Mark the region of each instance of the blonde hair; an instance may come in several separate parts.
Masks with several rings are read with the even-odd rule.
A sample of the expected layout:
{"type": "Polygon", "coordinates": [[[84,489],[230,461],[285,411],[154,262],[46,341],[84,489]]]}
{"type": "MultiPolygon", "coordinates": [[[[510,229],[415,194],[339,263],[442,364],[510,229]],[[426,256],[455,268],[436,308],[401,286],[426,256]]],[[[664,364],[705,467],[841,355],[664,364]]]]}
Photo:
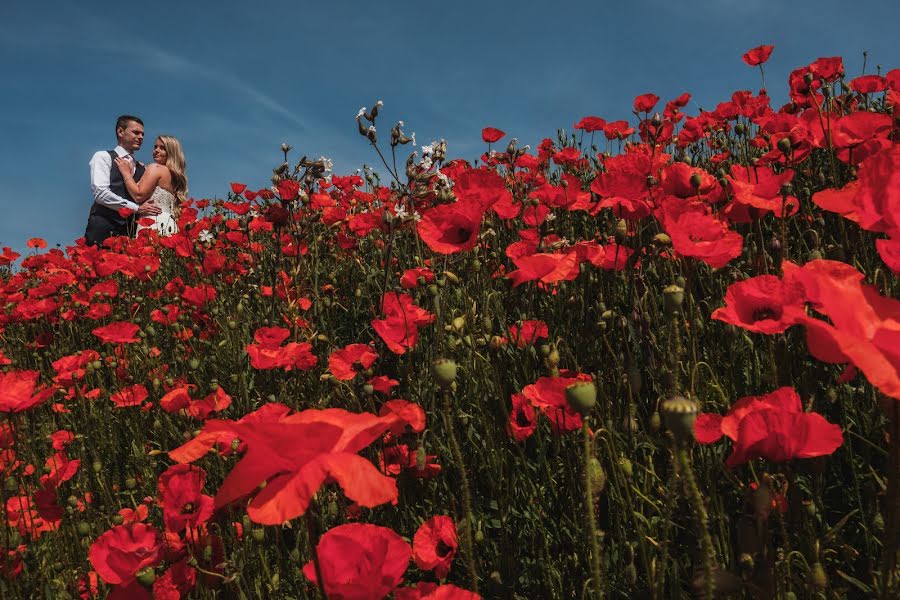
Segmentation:
{"type": "Polygon", "coordinates": [[[184,155],[180,141],[176,137],[169,135],[160,135],[157,139],[161,142],[166,151],[167,157],[165,166],[169,169],[172,177],[172,183],[176,198],[180,202],[186,201],[187,188],[186,165],[184,155]]]}

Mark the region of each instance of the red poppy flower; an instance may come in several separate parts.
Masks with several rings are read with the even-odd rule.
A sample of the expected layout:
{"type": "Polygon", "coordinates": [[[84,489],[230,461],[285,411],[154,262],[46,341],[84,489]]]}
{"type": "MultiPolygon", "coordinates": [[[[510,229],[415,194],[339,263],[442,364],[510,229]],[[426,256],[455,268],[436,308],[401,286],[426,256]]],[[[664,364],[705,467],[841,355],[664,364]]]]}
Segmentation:
{"type": "Polygon", "coordinates": [[[857,77],[850,81],[850,87],[855,91],[862,94],[876,93],[885,91],[888,87],[888,83],[887,79],[879,75],[874,74],[857,77]]]}
{"type": "Polygon", "coordinates": [[[513,340],[518,348],[523,348],[529,345],[533,345],[540,339],[546,339],[549,335],[549,329],[545,322],[538,320],[527,320],[522,322],[521,327],[514,325],[509,326],[510,339],[513,340]]]}
{"type": "Polygon", "coordinates": [[[189,597],[196,584],[196,570],[188,564],[188,559],[184,558],[168,567],[164,573],[156,578],[153,584],[153,593],[155,600],[178,600],[189,597]]]}
{"type": "Polygon", "coordinates": [[[17,371],[11,370],[6,373],[0,373],[0,413],[17,413],[27,410],[44,402],[52,396],[55,390],[53,388],[34,391],[40,375],[38,371],[17,371]]]}
{"type": "Polygon", "coordinates": [[[651,93],[647,93],[637,96],[634,100],[634,110],[637,112],[647,112],[651,111],[660,99],[657,95],[651,93]]]}
{"type": "Polygon", "coordinates": [[[734,467],[756,458],[763,458],[775,462],[782,462],[796,458],[809,458],[831,454],[843,443],[841,428],[828,422],[818,413],[804,413],[799,396],[793,388],[783,387],[765,396],[740,398],[725,417],[707,414],[698,415],[695,425],[695,433],[698,442],[705,444],[714,443],[724,434],[734,441],[733,451],[726,462],[729,467],[734,467]]]}
{"type": "Polygon", "coordinates": [[[475,246],[477,242],[483,216],[483,211],[476,203],[458,201],[454,203],[440,205],[425,211],[417,225],[417,229],[420,237],[432,251],[442,254],[450,254],[470,250],[475,246]]]}
{"type": "Polygon", "coordinates": [[[803,287],[805,297],[815,311],[827,317],[830,323],[812,316],[804,317],[800,323],[806,327],[808,349],[817,359],[831,363],[853,363],[863,372],[871,383],[887,396],[900,400],[900,301],[879,295],[875,287],[862,284],[863,274],[846,263],[819,259],[800,267],[786,260],[783,264],[785,281],[799,282],[803,287]]]}
{"type": "Polygon", "coordinates": [[[417,566],[424,571],[433,571],[438,580],[446,578],[449,572],[458,547],[458,539],[455,524],[451,518],[443,515],[438,515],[432,517],[421,525],[416,532],[413,539],[413,557],[417,566]]]}
{"type": "Polygon", "coordinates": [[[583,118],[577,123],[574,125],[574,129],[580,129],[586,132],[602,131],[607,122],[603,119],[595,116],[588,116],[583,118]]]}
{"type": "Polygon", "coordinates": [[[14,252],[11,248],[7,247],[3,247],[3,251],[0,255],[0,266],[5,266],[10,264],[16,260],[21,256],[19,253],[14,252]]]}
{"type": "Polygon", "coordinates": [[[696,258],[715,268],[720,268],[741,254],[743,243],[742,235],[729,229],[727,225],[710,214],[708,205],[698,202],[691,202],[668,196],[663,200],[661,209],[656,214],[671,239],[674,250],[681,255],[696,258]]]}
{"type": "Polygon", "coordinates": [[[451,584],[440,585],[430,582],[418,582],[415,587],[398,588],[394,593],[394,600],[481,600],[481,596],[473,592],[468,591],[451,584]]]}
{"type": "Polygon", "coordinates": [[[166,529],[173,532],[179,532],[188,527],[198,527],[209,519],[213,512],[214,503],[213,498],[202,493],[206,478],[206,472],[201,468],[186,464],[177,464],[168,469],[158,478],[159,503],[163,510],[163,515],[166,529]]]}
{"type": "Polygon", "coordinates": [[[399,422],[392,430],[397,436],[407,432],[407,430],[417,433],[423,432],[426,424],[426,416],[424,411],[421,406],[413,402],[401,399],[394,399],[386,402],[379,410],[379,416],[385,416],[392,414],[397,418],[399,422]]]}
{"type": "Polygon", "coordinates": [[[781,333],[791,326],[799,323],[806,314],[802,288],[796,284],[787,283],[772,275],[761,275],[730,285],[725,294],[725,307],[719,308],[712,313],[711,318],[725,322],[750,331],[767,334],[781,333]]]}
{"type": "Polygon", "coordinates": [[[379,356],[366,344],[351,344],[332,353],[329,358],[329,368],[334,376],[339,380],[352,380],[358,373],[367,369],[372,366],[379,356]]]}
{"type": "Polygon", "coordinates": [[[121,408],[139,406],[146,400],[149,395],[148,391],[144,385],[136,384],[125,388],[111,395],[110,400],[115,404],[117,408],[121,408]]]}
{"type": "Polygon", "coordinates": [[[396,354],[402,354],[414,347],[418,339],[419,328],[434,321],[434,315],[414,304],[411,296],[394,292],[387,292],[383,298],[382,307],[385,317],[381,319],[372,319],[371,324],[390,350],[396,354]]]}
{"type": "Polygon", "coordinates": [[[507,134],[501,130],[491,127],[487,127],[482,129],[482,138],[485,143],[494,143],[498,141],[504,137],[507,134]]]}
{"type": "Polygon", "coordinates": [[[700,197],[709,202],[715,203],[721,199],[722,190],[718,180],[704,169],[691,166],[682,162],[675,162],[662,169],[662,187],[667,194],[684,199],[696,199],[700,197]],[[693,185],[699,179],[699,186],[693,185]]]}
{"type": "Polygon", "coordinates": [[[256,330],[254,337],[258,344],[249,344],[245,347],[250,358],[252,367],[260,370],[281,369],[288,371],[295,369],[302,370],[309,370],[317,364],[317,357],[313,354],[311,344],[304,342],[298,343],[292,342],[283,346],[279,346],[290,334],[288,329],[277,327],[264,327],[256,330]]]}
{"type": "Polygon", "coordinates": [[[276,187],[280,198],[285,202],[292,201],[297,198],[300,188],[300,182],[290,179],[283,179],[277,183],[276,187]]]}
{"type": "Polygon", "coordinates": [[[369,414],[354,414],[341,409],[309,410],[289,415],[282,405],[267,405],[238,421],[212,419],[206,422],[200,434],[168,455],[178,462],[192,462],[221,440],[228,444],[237,437],[246,448],[246,452],[226,478],[215,497],[215,507],[221,507],[250,494],[255,494],[247,507],[248,514],[253,521],[264,524],[279,524],[304,514],[312,497],[326,481],[336,481],[347,497],[365,507],[372,507],[388,502],[397,502],[396,481],[379,473],[372,463],[356,454],[400,421],[394,413],[379,417],[369,414]],[[304,444],[296,444],[297,439],[304,439],[304,444]],[[260,484],[265,481],[267,485],[260,490],[260,484]]]}
{"type": "Polygon", "coordinates": [[[115,322],[105,326],[96,328],[92,332],[101,342],[118,344],[133,343],[140,341],[136,334],[140,329],[138,325],[128,322],[115,322]]]}
{"type": "Polygon", "coordinates": [[[569,385],[581,381],[592,381],[591,376],[584,374],[574,374],[574,377],[541,377],[534,384],[526,386],[522,391],[522,395],[544,414],[549,419],[551,426],[556,433],[564,433],[579,430],[582,425],[581,415],[573,410],[566,399],[565,390],[569,385]]]}
{"type": "Polygon", "coordinates": [[[404,271],[400,279],[400,284],[403,289],[411,289],[418,286],[420,277],[426,284],[432,283],[436,277],[431,269],[424,267],[417,267],[412,269],[408,269],[404,271]]]}
{"type": "Polygon", "coordinates": [[[523,283],[537,280],[547,284],[565,280],[574,280],[580,272],[577,251],[555,253],[538,253],[519,257],[513,260],[518,269],[510,272],[508,276],[513,283],[513,287],[517,287],[523,283]]]}
{"type": "Polygon", "coordinates": [[[799,208],[799,202],[797,198],[789,194],[785,196],[782,192],[782,187],[793,179],[794,171],[788,168],[777,174],[771,169],[766,167],[750,168],[734,164],[731,169],[731,175],[727,177],[730,189],[736,202],[765,211],[773,211],[778,218],[795,214],[799,208]]]}
{"type": "Polygon", "coordinates": [[[46,248],[47,244],[45,240],[41,238],[31,238],[25,243],[29,248],[40,249],[46,248]]]}
{"type": "Polygon", "coordinates": [[[412,553],[409,544],[395,532],[388,528],[370,524],[350,523],[330,529],[321,538],[315,547],[323,581],[319,583],[314,563],[311,561],[304,566],[303,573],[311,581],[322,588],[327,597],[345,600],[376,600],[386,597],[401,583],[412,553]]]}
{"type": "Polygon", "coordinates": [[[104,533],[94,541],[89,550],[89,559],[93,567],[104,582],[116,585],[127,585],[135,581],[135,574],[145,567],[156,565],[162,559],[162,543],[160,533],[151,526],[140,523],[116,526],[104,533]]]}
{"type": "Polygon", "coordinates": [[[766,62],[769,58],[774,48],[774,45],[761,45],[750,50],[742,55],[742,60],[751,67],[760,65],[766,62]]]}
{"type": "Polygon", "coordinates": [[[241,183],[231,182],[230,185],[232,192],[236,195],[240,195],[246,190],[247,186],[241,183]]]}

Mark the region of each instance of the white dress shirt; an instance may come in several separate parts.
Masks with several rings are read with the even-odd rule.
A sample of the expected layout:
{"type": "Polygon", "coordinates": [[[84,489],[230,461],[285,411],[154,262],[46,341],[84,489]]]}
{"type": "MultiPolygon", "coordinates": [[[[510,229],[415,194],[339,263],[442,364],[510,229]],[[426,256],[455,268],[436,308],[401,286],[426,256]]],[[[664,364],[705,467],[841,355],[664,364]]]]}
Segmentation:
{"type": "MultiPolygon", "coordinates": [[[[138,211],[138,205],[112,192],[110,188],[110,172],[113,165],[112,158],[107,151],[97,151],[89,162],[91,175],[91,188],[95,202],[116,211],[121,208],[127,208],[133,211],[138,211]]],[[[115,151],[119,157],[125,158],[130,155],[120,146],[116,146],[115,151]]],[[[132,172],[134,172],[135,166],[134,158],[131,156],[132,172]]]]}

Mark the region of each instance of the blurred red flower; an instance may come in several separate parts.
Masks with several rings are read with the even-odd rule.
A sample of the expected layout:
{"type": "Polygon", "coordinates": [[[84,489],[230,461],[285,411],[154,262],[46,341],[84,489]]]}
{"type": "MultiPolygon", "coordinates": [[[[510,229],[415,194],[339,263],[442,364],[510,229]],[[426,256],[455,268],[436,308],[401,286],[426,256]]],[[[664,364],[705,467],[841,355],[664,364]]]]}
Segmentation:
{"type": "Polygon", "coordinates": [[[476,202],[460,200],[454,203],[439,205],[424,212],[421,219],[416,226],[420,237],[432,251],[442,254],[451,254],[464,251],[471,250],[477,243],[483,216],[483,210],[476,202]]]}
{"type": "Polygon", "coordinates": [[[136,384],[122,389],[115,393],[111,394],[110,399],[118,408],[123,408],[127,407],[140,406],[149,395],[148,391],[144,385],[136,384]]]}
{"type": "Polygon", "coordinates": [[[661,207],[657,212],[657,217],[672,240],[672,246],[677,253],[683,256],[699,259],[714,268],[720,268],[741,254],[744,240],[740,234],[729,229],[727,225],[709,213],[709,206],[703,203],[682,200],[668,195],[663,201],[661,207]]]}
{"type": "Polygon", "coordinates": [[[385,317],[381,319],[372,319],[371,324],[390,350],[396,354],[402,354],[414,347],[418,339],[418,333],[419,327],[432,323],[435,318],[430,312],[415,305],[411,296],[394,292],[387,292],[383,298],[382,307],[385,317]]]}
{"type": "Polygon", "coordinates": [[[237,437],[247,451],[225,479],[214,499],[217,509],[249,494],[255,494],[246,510],[253,521],[264,524],[280,524],[304,514],[312,497],[326,481],[336,481],[348,498],[367,508],[397,500],[397,488],[394,480],[379,473],[372,463],[356,454],[401,421],[394,413],[379,417],[368,413],[356,414],[341,409],[307,410],[288,416],[285,406],[269,404],[238,421],[212,419],[206,422],[200,434],[168,455],[177,462],[193,462],[221,440],[229,444],[237,437]],[[297,444],[297,439],[304,439],[304,444],[297,444]],[[259,486],[265,480],[266,486],[260,490],[259,486]]]}
{"type": "Polygon", "coordinates": [[[634,110],[637,112],[647,112],[651,111],[660,99],[657,95],[651,93],[647,93],[637,96],[634,100],[634,110]]]}
{"type": "Polygon", "coordinates": [[[359,373],[371,367],[379,357],[368,344],[350,344],[339,350],[333,352],[330,356],[328,362],[331,371],[335,378],[346,381],[351,380],[359,373]]]}
{"type": "Polygon", "coordinates": [[[522,395],[531,402],[534,407],[542,411],[549,420],[552,428],[556,434],[579,430],[582,425],[582,416],[570,407],[565,394],[565,388],[576,382],[583,381],[592,381],[591,375],[574,373],[573,376],[541,377],[533,384],[526,386],[522,391],[522,395]]]}
{"type": "Polygon", "coordinates": [[[537,423],[535,410],[529,399],[522,394],[511,394],[512,408],[509,415],[509,421],[507,425],[508,432],[516,441],[520,442],[531,436],[537,428],[537,423]]]}
{"type": "Polygon", "coordinates": [[[239,195],[242,194],[247,187],[246,185],[241,183],[231,182],[230,185],[233,194],[239,195]]]}
{"type": "Polygon", "coordinates": [[[46,248],[47,244],[45,240],[41,238],[31,238],[25,243],[29,248],[40,249],[46,248]]]}
{"type": "Polygon", "coordinates": [[[89,551],[89,560],[101,579],[106,583],[125,586],[134,582],[136,573],[145,567],[156,565],[162,559],[162,541],[159,532],[151,526],[140,523],[115,526],[101,535],[92,544],[89,551]]]}
{"type": "Polygon", "coordinates": [[[504,137],[506,133],[496,128],[491,127],[487,127],[482,129],[482,138],[484,142],[489,143],[494,143],[498,141],[504,137]]]}
{"type": "Polygon", "coordinates": [[[750,50],[742,55],[742,59],[748,66],[757,66],[766,62],[769,58],[774,48],[774,45],[761,45],[750,50]]]}
{"type": "Polygon", "coordinates": [[[756,458],[763,458],[775,462],[782,462],[796,458],[809,458],[831,454],[842,444],[843,438],[840,426],[829,423],[818,413],[804,413],[799,395],[790,387],[783,387],[767,395],[739,399],[725,416],[704,413],[698,416],[695,422],[695,433],[697,441],[702,444],[714,443],[724,435],[730,438],[734,443],[733,451],[725,463],[730,467],[734,467],[756,458]]]}
{"type": "Polygon", "coordinates": [[[602,131],[604,126],[606,125],[606,121],[600,117],[592,116],[588,116],[583,118],[577,123],[574,125],[574,129],[580,129],[589,132],[602,131]]]}
{"type": "Polygon", "coordinates": [[[92,332],[102,342],[118,344],[129,343],[134,343],[140,341],[140,338],[136,335],[140,329],[138,325],[128,322],[115,322],[102,327],[95,328],[92,332]]]}
{"type": "Polygon", "coordinates": [[[327,597],[344,600],[380,600],[388,595],[401,583],[412,553],[409,544],[391,529],[371,524],[351,523],[332,528],[323,535],[316,546],[317,555],[323,581],[318,581],[315,566],[312,560],[304,566],[303,573],[311,581],[322,588],[327,597]]]}
{"type": "Polygon", "coordinates": [[[0,373],[0,413],[17,413],[27,410],[44,402],[56,392],[53,388],[35,390],[41,373],[32,370],[20,371],[11,370],[6,373],[0,373]]]}
{"type": "Polygon", "coordinates": [[[521,328],[517,325],[511,325],[509,328],[510,339],[515,343],[518,348],[523,348],[527,346],[535,344],[540,339],[548,339],[549,331],[547,324],[540,320],[526,320],[521,323],[521,328]]]}

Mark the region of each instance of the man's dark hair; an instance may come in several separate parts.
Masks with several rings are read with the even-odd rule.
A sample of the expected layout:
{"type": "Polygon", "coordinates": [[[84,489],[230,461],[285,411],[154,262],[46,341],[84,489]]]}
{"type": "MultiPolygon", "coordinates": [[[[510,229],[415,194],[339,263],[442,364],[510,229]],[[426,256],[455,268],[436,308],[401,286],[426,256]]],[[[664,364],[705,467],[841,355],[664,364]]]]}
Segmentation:
{"type": "Polygon", "coordinates": [[[122,115],[117,118],[116,125],[116,133],[118,136],[118,129],[121,128],[126,129],[129,122],[136,122],[142,126],[144,126],[143,121],[139,117],[131,115],[122,115]]]}

